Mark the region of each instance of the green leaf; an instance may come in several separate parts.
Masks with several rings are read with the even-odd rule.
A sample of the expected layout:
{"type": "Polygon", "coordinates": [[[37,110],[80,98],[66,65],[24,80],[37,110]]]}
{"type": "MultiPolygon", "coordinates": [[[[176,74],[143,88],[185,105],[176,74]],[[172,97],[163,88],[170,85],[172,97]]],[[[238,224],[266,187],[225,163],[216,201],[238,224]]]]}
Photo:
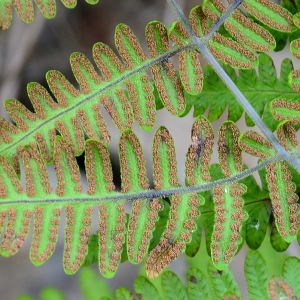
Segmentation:
{"type": "Polygon", "coordinates": [[[134,298],[132,294],[127,288],[123,287],[119,287],[116,291],[116,299],[119,300],[134,300],[134,298]]]}
{"type": "Polygon", "coordinates": [[[258,249],[261,245],[266,235],[267,229],[269,222],[271,210],[271,206],[269,201],[264,201],[260,202],[255,202],[251,204],[245,206],[246,209],[249,216],[246,223],[246,241],[248,246],[252,249],[258,249]]]}
{"type": "Polygon", "coordinates": [[[283,270],[282,275],[283,277],[293,290],[294,291],[294,295],[298,300],[300,297],[300,260],[296,257],[289,256],[285,261],[283,266],[283,270]]]}
{"type": "Polygon", "coordinates": [[[67,299],[63,294],[63,293],[56,289],[52,287],[48,287],[43,289],[42,290],[40,293],[40,299],[43,300],[67,300],[67,299]]]}
{"type": "Polygon", "coordinates": [[[209,287],[209,284],[206,278],[202,272],[198,269],[194,267],[190,268],[187,274],[187,285],[188,299],[191,300],[199,300],[212,299],[209,287]]]}
{"type": "MultiPolygon", "coordinates": [[[[253,70],[239,70],[239,76],[237,76],[233,69],[225,65],[224,69],[260,116],[262,117],[264,122],[274,131],[278,123],[266,108],[266,105],[275,98],[282,97],[296,101],[299,95],[290,86],[288,80],[288,75],[293,69],[291,60],[287,59],[283,60],[281,66],[281,74],[279,80],[271,58],[265,54],[259,55],[259,75],[253,70]]],[[[188,95],[187,98],[188,105],[194,105],[194,117],[201,115],[208,109],[208,120],[212,122],[217,120],[228,106],[228,120],[236,121],[240,119],[243,113],[243,109],[223,82],[216,74],[210,66],[206,65],[204,71],[204,82],[202,92],[196,96],[188,95]]],[[[248,126],[254,126],[253,121],[246,117],[246,122],[248,126]]]]}
{"type": "Polygon", "coordinates": [[[281,252],[285,251],[289,247],[290,243],[285,241],[281,236],[279,232],[278,231],[277,227],[276,227],[274,222],[273,221],[271,230],[270,241],[272,246],[277,252],[281,252]]]}
{"type": "MultiPolygon", "coordinates": [[[[201,227],[198,226],[197,230],[194,231],[191,236],[192,237],[191,242],[186,245],[186,247],[185,254],[191,257],[194,257],[197,253],[200,247],[202,236],[202,232],[201,227]]],[[[197,220],[196,223],[198,224],[197,220]]]]}
{"type": "Polygon", "coordinates": [[[267,270],[267,266],[265,261],[258,251],[252,251],[254,250],[248,252],[246,257],[244,266],[245,270],[245,274],[248,287],[248,294],[249,300],[262,300],[269,299],[267,287],[268,275],[267,270]]]}
{"type": "Polygon", "coordinates": [[[93,269],[89,268],[85,268],[80,271],[79,280],[79,284],[81,292],[85,300],[98,300],[100,296],[104,297],[113,298],[114,294],[110,289],[108,283],[100,278],[99,276],[93,269]]]}
{"type": "Polygon", "coordinates": [[[176,274],[170,271],[166,271],[162,274],[161,278],[161,282],[162,288],[164,292],[165,298],[163,299],[170,300],[187,300],[189,299],[186,292],[185,288],[182,283],[181,281],[176,274]]]}
{"type": "Polygon", "coordinates": [[[217,299],[221,299],[226,292],[232,292],[236,294],[239,300],[241,297],[239,289],[232,273],[229,268],[225,269],[222,271],[218,271],[214,266],[211,260],[208,264],[208,273],[212,286],[215,295],[217,299]]]}
{"type": "Polygon", "coordinates": [[[84,266],[88,266],[97,262],[98,262],[99,246],[98,235],[94,234],[90,235],[89,234],[88,243],[88,252],[85,257],[84,261],[82,265],[84,268],[84,266]]]}
{"type": "Polygon", "coordinates": [[[32,296],[28,295],[22,295],[18,296],[15,300],[35,300],[32,296]]]}
{"type": "Polygon", "coordinates": [[[139,276],[135,279],[134,284],[134,288],[137,295],[139,299],[148,300],[158,299],[157,300],[161,299],[161,298],[156,288],[146,277],[142,276],[139,276]]]}

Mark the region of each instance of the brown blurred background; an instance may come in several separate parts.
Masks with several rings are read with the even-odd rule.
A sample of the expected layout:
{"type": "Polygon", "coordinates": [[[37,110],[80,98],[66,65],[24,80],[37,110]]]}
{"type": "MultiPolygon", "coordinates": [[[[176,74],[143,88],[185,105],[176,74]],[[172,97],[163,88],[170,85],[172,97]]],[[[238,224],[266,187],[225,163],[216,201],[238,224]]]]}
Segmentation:
{"type": "MultiPolygon", "coordinates": [[[[35,8],[35,21],[31,24],[24,24],[15,13],[9,30],[0,33],[0,116],[6,116],[3,106],[3,101],[7,98],[16,98],[32,109],[26,91],[27,83],[34,81],[46,86],[45,73],[49,70],[53,69],[61,71],[69,80],[77,86],[69,64],[69,57],[71,53],[77,51],[83,53],[92,60],[92,45],[99,41],[106,43],[114,49],[114,29],[118,23],[125,23],[131,27],[146,51],[144,29],[148,21],[157,19],[169,25],[175,18],[166,1],[162,0],[102,0],[96,5],[92,6],[80,0],[76,8],[71,10],[67,9],[57,1],[57,17],[51,20],[46,20],[35,8]]],[[[77,283],[77,275],[69,276],[64,273],[62,263],[64,219],[65,216],[63,212],[58,245],[54,254],[45,264],[40,267],[33,266],[29,259],[30,234],[18,254],[11,258],[0,257],[0,300],[10,300],[22,293],[28,293],[38,298],[39,291],[47,284],[61,289],[69,299],[81,299],[77,283]]],[[[185,154],[190,143],[190,129],[193,122],[192,111],[185,118],[179,119],[174,117],[164,110],[159,110],[156,128],[162,124],[169,128],[171,133],[174,137],[177,149],[178,169],[180,176],[180,182],[184,185],[184,168],[185,154]]],[[[121,265],[115,278],[108,282],[114,290],[120,285],[124,285],[132,290],[138,267],[126,263],[121,265]]],[[[147,156],[148,175],[151,179],[151,145],[153,135],[156,129],[149,133],[143,133],[139,128],[135,127],[147,156]]],[[[111,121],[107,118],[112,138],[110,149],[116,155],[115,167],[118,168],[118,161],[116,152],[119,133],[111,121]]],[[[235,261],[235,276],[244,287],[243,268],[243,251],[235,261]]],[[[179,3],[187,15],[191,8],[201,2],[196,0],[180,0],[179,3]]],[[[180,275],[184,276],[185,262],[182,258],[172,265],[180,275]]],[[[276,59],[277,67],[286,54],[281,52],[276,59]]],[[[213,124],[217,128],[228,114],[224,113],[222,118],[213,124]]],[[[96,213],[92,232],[95,233],[97,222],[96,213]]],[[[295,248],[295,253],[299,255],[299,248],[295,248]]],[[[244,122],[244,118],[238,123],[242,126],[244,122]]],[[[242,295],[246,295],[245,287],[242,295]]],[[[93,266],[97,271],[97,266],[93,266]]]]}

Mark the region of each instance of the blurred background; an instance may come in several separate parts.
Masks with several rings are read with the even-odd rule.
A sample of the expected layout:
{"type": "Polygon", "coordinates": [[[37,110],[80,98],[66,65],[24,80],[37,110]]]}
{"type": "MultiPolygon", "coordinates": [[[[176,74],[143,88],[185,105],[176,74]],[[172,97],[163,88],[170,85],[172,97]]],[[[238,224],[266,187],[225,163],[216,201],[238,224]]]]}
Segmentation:
{"type": "MultiPolygon", "coordinates": [[[[26,85],[30,82],[38,82],[46,87],[45,75],[47,71],[53,69],[62,72],[72,84],[78,86],[72,74],[69,62],[69,57],[72,52],[83,52],[92,62],[92,50],[93,44],[100,41],[105,43],[114,49],[114,31],[117,23],[124,23],[130,26],[135,33],[147,53],[144,35],[144,28],[149,21],[157,19],[169,26],[175,18],[173,13],[165,0],[101,0],[95,5],[90,5],[81,0],[73,10],[66,9],[58,0],[56,18],[49,20],[45,19],[35,7],[35,21],[31,24],[24,24],[14,11],[12,25],[8,30],[0,32],[0,115],[7,117],[2,105],[6,98],[16,98],[26,105],[30,109],[32,109],[26,91],[26,85]]],[[[33,266],[29,259],[29,250],[32,234],[30,233],[22,248],[14,257],[8,258],[0,257],[0,300],[6,300],[15,299],[19,294],[28,293],[37,298],[42,287],[50,285],[60,289],[64,292],[68,299],[82,299],[79,291],[77,274],[71,276],[64,274],[62,262],[64,222],[65,214],[63,213],[60,228],[59,240],[54,255],[44,264],[40,267],[33,266]]],[[[190,131],[193,121],[192,111],[185,117],[180,119],[163,110],[158,111],[157,123],[153,131],[147,133],[143,132],[135,125],[134,130],[140,138],[145,153],[150,181],[152,177],[151,170],[151,147],[153,135],[159,126],[164,125],[169,129],[174,138],[177,151],[178,169],[181,184],[184,184],[184,172],[185,154],[190,143],[190,131]]],[[[115,278],[108,281],[111,288],[115,289],[122,284],[133,291],[133,282],[141,266],[134,266],[128,263],[122,263],[115,278]]],[[[244,249],[232,262],[231,267],[243,291],[244,299],[248,298],[243,271],[244,249]]],[[[115,158],[113,162],[116,171],[119,167],[117,152],[117,145],[119,133],[103,109],[112,139],[109,148],[115,158]]],[[[171,267],[184,279],[187,263],[182,257],[173,263],[171,267]]],[[[177,0],[187,16],[192,7],[202,3],[196,0],[177,0]]],[[[284,57],[291,57],[288,50],[273,55],[277,68],[284,57]]],[[[300,256],[298,245],[291,245],[289,250],[293,255],[300,256]]],[[[226,110],[221,118],[213,126],[218,128],[227,115],[226,110]]],[[[95,212],[92,233],[97,230],[97,213],[95,212]]],[[[238,123],[242,130],[244,124],[244,117],[238,123]]],[[[300,68],[300,63],[294,60],[294,66],[300,68]]],[[[215,155],[212,162],[217,162],[215,155]]],[[[56,180],[52,178],[54,187],[56,180]]],[[[93,268],[98,271],[96,264],[93,268]]],[[[254,160],[248,164],[254,164],[254,160]]]]}

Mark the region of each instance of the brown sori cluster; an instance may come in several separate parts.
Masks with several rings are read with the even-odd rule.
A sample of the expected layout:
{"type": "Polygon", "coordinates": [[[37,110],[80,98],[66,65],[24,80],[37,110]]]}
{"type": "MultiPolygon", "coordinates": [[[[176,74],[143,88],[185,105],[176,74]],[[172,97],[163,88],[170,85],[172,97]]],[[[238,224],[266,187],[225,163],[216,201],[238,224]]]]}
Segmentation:
{"type": "MultiPolygon", "coordinates": [[[[185,106],[185,103],[183,91],[180,81],[175,71],[172,63],[167,60],[166,62],[162,61],[161,63],[164,71],[164,75],[160,75],[160,66],[155,66],[151,68],[157,88],[159,92],[161,99],[165,106],[172,114],[176,114],[180,111],[184,110],[185,106]],[[169,77],[176,91],[176,96],[178,104],[175,108],[170,100],[168,92],[165,87],[164,80],[163,82],[162,76],[167,76],[169,77]]],[[[158,23],[148,25],[146,29],[146,37],[149,50],[151,57],[155,57],[160,54],[158,51],[156,44],[156,40],[154,32],[154,28],[159,31],[160,37],[160,41],[163,46],[165,52],[169,51],[170,48],[168,38],[167,31],[163,24],[156,22],[158,23]]]]}
{"type": "MultiPolygon", "coordinates": [[[[25,210],[23,214],[23,216],[18,216],[18,218],[22,217],[22,223],[21,232],[15,232],[14,228],[17,217],[17,213],[16,209],[12,208],[9,208],[7,215],[8,220],[6,221],[8,222],[5,233],[4,232],[1,248],[2,251],[8,251],[8,255],[12,255],[16,253],[22,245],[28,233],[30,225],[31,219],[31,211],[29,210],[25,210]]],[[[2,213],[1,216],[4,216],[4,213],[2,213]]]]}
{"type": "Polygon", "coordinates": [[[285,18],[286,18],[290,26],[286,26],[279,23],[271,19],[266,15],[258,11],[253,7],[249,6],[251,5],[246,2],[241,3],[243,6],[247,11],[249,13],[262,22],[266,24],[270,27],[274,28],[280,31],[289,32],[290,32],[294,29],[292,27],[293,23],[292,16],[288,11],[284,9],[280,6],[268,0],[257,0],[257,2],[262,4],[270,9],[275,12],[278,13],[285,18]]]}
{"type": "Polygon", "coordinates": [[[186,164],[186,175],[189,181],[189,185],[192,186],[196,184],[196,180],[195,175],[196,168],[201,168],[201,178],[207,182],[211,180],[209,168],[209,164],[211,156],[214,136],[208,122],[204,120],[197,120],[194,124],[192,130],[191,139],[193,143],[189,148],[187,155],[186,164]],[[202,129],[205,133],[203,134],[204,138],[202,136],[202,129]]]}
{"type": "Polygon", "coordinates": [[[12,3],[11,2],[7,2],[2,4],[3,8],[3,14],[0,18],[0,29],[5,30],[9,28],[11,22],[12,8],[12,3]],[[1,17],[4,16],[4,18],[1,17]]]}
{"type": "Polygon", "coordinates": [[[154,26],[156,30],[158,30],[160,37],[160,41],[163,47],[165,52],[169,51],[170,49],[168,38],[167,31],[165,27],[162,23],[158,22],[150,24],[149,24],[146,29],[146,37],[149,50],[150,54],[151,57],[155,57],[160,54],[157,49],[156,40],[154,32],[154,26]]]}
{"type": "MultiPolygon", "coordinates": [[[[43,232],[43,220],[46,207],[37,206],[34,210],[34,234],[30,252],[31,254],[31,260],[38,263],[42,263],[46,261],[52,254],[55,249],[58,233],[58,229],[60,221],[60,217],[61,209],[58,208],[54,209],[50,212],[45,212],[53,215],[51,219],[51,223],[48,233],[47,231],[49,241],[47,246],[45,250],[41,253],[40,248],[41,236],[47,232],[43,232]]],[[[49,224],[45,224],[46,227],[49,224]]]]}
{"type": "Polygon", "coordinates": [[[128,51],[126,47],[123,40],[130,43],[134,49],[137,55],[141,61],[145,61],[147,58],[138,40],[132,31],[127,25],[123,24],[121,25],[121,29],[116,32],[115,39],[117,48],[122,58],[125,62],[127,66],[128,69],[133,69],[134,67],[134,63],[132,57],[132,56],[128,51]]]}
{"type": "Polygon", "coordinates": [[[197,51],[192,51],[186,52],[188,51],[182,51],[184,52],[180,53],[179,60],[179,64],[181,72],[180,77],[181,75],[181,80],[184,85],[188,90],[192,90],[193,92],[200,93],[202,89],[203,83],[203,75],[199,59],[198,60],[198,55],[197,51]],[[191,55],[193,62],[193,71],[194,71],[193,75],[191,75],[187,68],[186,69],[188,55],[191,55]],[[189,82],[189,78],[190,76],[195,77],[196,81],[196,85],[195,87],[191,87],[189,82]]]}
{"type": "Polygon", "coordinates": [[[285,295],[288,297],[287,300],[295,300],[296,298],[294,294],[294,291],[293,290],[285,280],[279,280],[278,283],[278,285],[285,295]]]}
{"type": "Polygon", "coordinates": [[[177,174],[177,167],[176,156],[174,146],[173,139],[169,132],[166,128],[162,128],[154,135],[153,148],[153,166],[154,170],[155,188],[157,190],[161,190],[163,186],[162,171],[161,166],[160,147],[164,144],[166,144],[169,163],[168,170],[169,168],[170,184],[173,186],[178,186],[179,184],[177,174]]]}
{"type": "Polygon", "coordinates": [[[52,191],[52,187],[51,187],[49,178],[47,168],[42,158],[40,153],[37,149],[35,145],[32,146],[34,147],[28,148],[23,148],[22,150],[21,145],[18,149],[20,155],[23,161],[24,169],[25,167],[26,183],[26,191],[28,196],[33,197],[36,195],[34,176],[33,172],[37,170],[32,170],[32,166],[31,161],[33,160],[37,164],[40,181],[41,181],[44,187],[44,192],[47,193],[51,193],[52,191]]]}
{"type": "Polygon", "coordinates": [[[123,246],[124,240],[125,240],[124,233],[126,230],[126,219],[125,208],[124,204],[120,204],[116,207],[119,213],[117,220],[118,224],[115,230],[115,234],[113,238],[114,244],[113,249],[113,253],[111,253],[110,258],[111,259],[109,269],[110,272],[115,272],[119,264],[123,246]]]}
{"type": "Polygon", "coordinates": [[[228,162],[229,155],[233,155],[235,163],[235,167],[238,171],[242,171],[243,169],[243,165],[242,158],[241,154],[242,152],[238,144],[239,131],[237,127],[234,123],[227,123],[223,125],[222,125],[219,131],[218,144],[219,159],[222,170],[224,173],[225,177],[230,177],[232,172],[229,167],[228,162]],[[229,148],[228,142],[226,139],[226,134],[230,134],[232,137],[232,141],[229,142],[232,143],[229,148]]]}
{"type": "Polygon", "coordinates": [[[86,144],[85,160],[86,174],[88,185],[88,194],[91,195],[95,194],[97,187],[100,183],[96,181],[95,166],[93,149],[96,147],[98,152],[101,159],[101,163],[103,170],[102,175],[104,175],[104,180],[107,182],[105,187],[108,192],[114,191],[115,187],[113,183],[113,177],[110,160],[109,153],[105,146],[95,141],[91,141],[86,144]]]}
{"type": "Polygon", "coordinates": [[[14,170],[16,174],[20,174],[20,168],[19,157],[17,153],[15,153],[14,155],[13,153],[12,160],[12,165],[14,170]]]}
{"type": "MultiPolygon", "coordinates": [[[[238,22],[247,28],[249,28],[254,32],[258,33],[265,41],[271,44],[271,46],[274,46],[275,42],[275,41],[269,33],[269,32],[262,27],[258,25],[250,19],[246,17],[245,16],[240,10],[235,10],[232,15],[238,22]]],[[[242,42],[243,42],[250,47],[255,50],[261,52],[269,51],[270,50],[269,46],[259,44],[252,40],[246,39],[245,36],[242,31],[239,30],[235,27],[229,22],[225,22],[225,27],[237,41],[242,42]]]]}
{"type": "Polygon", "coordinates": [[[29,130],[29,126],[26,122],[26,120],[32,121],[36,121],[37,119],[37,115],[31,112],[22,104],[18,101],[14,99],[10,99],[9,103],[6,103],[5,106],[7,112],[20,129],[20,130],[24,132],[28,130],[29,130]]]}
{"type": "MultiPolygon", "coordinates": [[[[192,193],[194,194],[191,194],[188,204],[189,204],[190,208],[188,212],[188,217],[186,221],[184,222],[183,226],[187,231],[191,231],[195,230],[196,226],[194,219],[198,218],[199,214],[199,211],[197,207],[200,203],[199,201],[196,193],[192,193]]],[[[175,195],[173,201],[176,199],[175,196],[178,196],[178,201],[179,203],[180,199],[179,195],[175,195]]],[[[171,205],[171,209],[172,207],[172,206],[173,203],[171,205]]],[[[176,208],[175,206],[174,210],[176,208]]]]}
{"type": "Polygon", "coordinates": [[[133,151],[137,160],[139,172],[138,171],[139,185],[142,189],[147,189],[149,186],[147,176],[145,161],[142,149],[139,141],[134,133],[130,131],[122,134],[120,138],[119,145],[119,152],[121,169],[122,177],[122,192],[126,193],[130,191],[132,187],[131,185],[130,172],[130,163],[128,160],[127,150],[126,144],[129,142],[132,147],[132,151],[133,151]]]}
{"type": "Polygon", "coordinates": [[[156,86],[159,92],[159,94],[166,109],[175,115],[180,111],[184,110],[185,106],[184,94],[183,93],[182,87],[173,67],[173,64],[170,62],[166,63],[162,63],[163,67],[166,72],[162,75],[160,73],[160,67],[158,66],[152,66],[151,70],[153,74],[156,86]],[[176,96],[178,104],[176,108],[174,106],[170,100],[170,98],[167,90],[166,90],[162,76],[165,76],[165,75],[169,76],[172,81],[173,85],[175,88],[176,92],[176,96]]]}
{"type": "Polygon", "coordinates": [[[110,47],[102,43],[98,43],[94,45],[93,50],[93,57],[105,80],[108,81],[112,80],[115,74],[116,70],[120,73],[124,72],[125,69],[124,66],[110,47]],[[109,64],[105,59],[101,58],[104,57],[108,58],[109,62],[109,64]]]}
{"type": "MultiPolygon", "coordinates": [[[[218,18],[217,14],[216,14],[210,10],[208,5],[205,5],[204,7],[204,11],[205,15],[215,23],[216,21],[217,23],[218,18]]],[[[226,8],[220,1],[216,0],[210,0],[210,1],[216,8],[220,13],[224,13],[226,10],[226,8]]]]}
{"type": "Polygon", "coordinates": [[[75,134],[75,140],[74,142],[69,128],[62,120],[58,120],[55,122],[55,126],[59,131],[63,137],[72,148],[76,155],[78,155],[82,153],[84,149],[84,135],[79,122],[77,118],[73,116],[70,120],[72,125],[72,130],[74,130],[75,134]]]}
{"type": "Polygon", "coordinates": [[[36,133],[34,136],[36,141],[37,141],[39,148],[40,151],[42,155],[46,162],[47,162],[51,161],[52,157],[52,153],[51,153],[48,151],[45,137],[40,133],[36,133]]]}
{"type": "Polygon", "coordinates": [[[24,0],[26,1],[18,0],[14,0],[13,2],[14,6],[18,13],[18,14],[22,20],[26,23],[31,23],[34,19],[34,12],[33,5],[31,0],[24,0]],[[24,4],[26,8],[25,10],[24,8],[24,4]]]}
{"type": "Polygon", "coordinates": [[[115,107],[114,101],[116,100],[110,98],[106,95],[101,96],[100,99],[101,102],[116,125],[120,131],[124,131],[124,130],[132,127],[133,123],[133,118],[131,106],[130,106],[124,90],[123,89],[119,89],[115,91],[115,96],[120,103],[122,107],[123,108],[115,107]],[[119,116],[118,112],[120,109],[124,111],[125,115],[125,123],[121,123],[124,122],[119,116]]]}
{"type": "Polygon", "coordinates": [[[174,29],[171,31],[169,36],[171,40],[179,46],[183,46],[185,44],[184,39],[189,39],[189,35],[187,31],[184,27],[181,22],[176,22],[174,29]],[[178,33],[179,35],[181,37],[178,37],[178,33]],[[174,33],[175,31],[176,33],[176,34],[174,33]]]}
{"type": "Polygon", "coordinates": [[[0,234],[2,234],[2,232],[3,232],[6,219],[7,211],[0,211],[0,234]]]}
{"type": "Polygon", "coordinates": [[[259,144],[261,144],[267,146],[268,148],[272,148],[272,146],[271,142],[266,139],[254,131],[248,131],[243,134],[243,138],[240,142],[240,144],[239,144],[242,150],[254,156],[265,159],[269,156],[268,155],[266,152],[262,152],[259,150],[250,146],[245,142],[244,143],[243,139],[250,139],[255,141],[259,144]]]}
{"type": "Polygon", "coordinates": [[[149,206],[149,210],[146,218],[147,222],[144,229],[143,236],[140,241],[134,240],[136,235],[135,230],[136,229],[140,211],[143,204],[141,200],[136,200],[133,205],[131,216],[129,221],[128,230],[128,241],[127,245],[128,249],[128,254],[131,259],[137,263],[138,263],[143,259],[148,248],[149,242],[152,236],[153,231],[155,226],[155,222],[158,217],[158,211],[162,209],[162,206],[159,200],[155,198],[150,202],[149,206]],[[138,248],[138,252],[136,255],[134,252],[134,247],[137,243],[139,244],[138,248]]]}
{"type": "MultiPolygon", "coordinates": [[[[287,192],[291,191],[286,199],[280,199],[280,196],[278,192],[276,167],[275,164],[268,164],[266,168],[267,168],[267,175],[269,187],[269,191],[276,223],[280,233],[283,237],[287,237],[288,234],[286,230],[286,225],[283,216],[283,214],[287,212],[288,208],[289,215],[290,227],[289,234],[294,235],[297,233],[299,227],[298,214],[298,203],[297,205],[298,197],[294,192],[294,187],[292,183],[287,185],[287,192]]],[[[287,183],[291,180],[291,174],[288,168],[288,165],[284,162],[279,162],[281,165],[282,172],[284,172],[283,180],[287,183]]]]}
{"type": "Polygon", "coordinates": [[[67,107],[68,105],[68,100],[65,91],[68,93],[73,97],[77,98],[80,94],[78,90],[74,88],[74,86],[66,79],[64,75],[57,71],[53,70],[52,70],[47,73],[47,82],[58,103],[60,107],[67,107]]]}
{"type": "Polygon", "coordinates": [[[278,282],[274,279],[271,279],[268,284],[268,290],[270,298],[270,300],[274,300],[281,299],[279,296],[279,294],[283,296],[282,293],[286,294],[285,295],[284,299],[291,300],[295,300],[296,298],[293,289],[282,279],[281,278],[278,282]]]}
{"type": "MultiPolygon", "coordinates": [[[[242,194],[245,193],[245,188],[237,182],[233,182],[230,191],[230,195],[234,198],[233,207],[235,210],[231,217],[233,221],[230,227],[232,231],[230,238],[230,242],[228,248],[224,254],[223,262],[229,263],[231,259],[234,255],[237,249],[237,243],[240,237],[239,231],[242,225],[242,221],[244,220],[245,216],[243,212],[243,201],[241,197],[242,194]]],[[[223,193],[225,192],[221,186],[216,186],[214,189],[215,213],[215,224],[213,236],[213,241],[211,246],[212,250],[212,256],[214,261],[217,262],[220,260],[220,243],[224,238],[223,236],[224,224],[226,221],[225,213],[226,213],[224,206],[223,208],[224,200],[223,193]]]]}
{"type": "Polygon", "coordinates": [[[86,112],[82,109],[78,109],[76,114],[77,116],[80,120],[83,126],[86,133],[89,137],[93,139],[100,140],[105,144],[107,145],[108,144],[110,140],[110,136],[105,123],[103,117],[101,113],[99,104],[98,103],[92,107],[92,112],[93,110],[94,116],[92,116],[96,119],[98,127],[94,129],[89,119],[89,117],[86,112]]]}
{"type": "Polygon", "coordinates": [[[293,91],[300,92],[300,85],[295,83],[295,79],[299,78],[300,74],[300,69],[299,69],[292,71],[290,74],[291,78],[292,76],[292,80],[291,84],[293,89],[295,90],[293,91]]]}
{"type": "Polygon", "coordinates": [[[223,295],[221,299],[222,300],[237,300],[241,298],[239,297],[238,297],[234,294],[226,295],[228,294],[224,295],[223,295]]]}
{"type": "Polygon", "coordinates": [[[105,255],[107,251],[107,240],[108,228],[107,230],[108,218],[109,216],[107,212],[106,205],[104,204],[99,204],[99,215],[100,219],[99,224],[99,252],[100,250],[99,259],[99,264],[100,272],[103,274],[107,273],[106,272],[106,257],[105,255]]]}
{"type": "Polygon", "coordinates": [[[99,267],[102,274],[107,274],[107,268],[109,272],[115,272],[119,263],[124,241],[124,233],[126,229],[126,224],[125,226],[126,219],[125,208],[124,204],[118,204],[117,207],[118,215],[117,220],[118,224],[114,230],[113,234],[108,232],[108,220],[109,214],[108,216],[107,208],[105,204],[99,204],[99,214],[100,218],[99,225],[99,243],[100,247],[99,262],[99,267]],[[113,242],[113,246],[112,253],[110,253],[109,262],[109,266],[107,266],[106,261],[106,256],[109,250],[107,246],[110,242],[110,237],[113,242]]]}
{"type": "Polygon", "coordinates": [[[287,151],[292,150],[297,147],[298,147],[299,143],[297,137],[296,131],[292,123],[291,122],[287,122],[282,126],[279,127],[277,131],[277,136],[281,144],[287,151]],[[292,144],[292,147],[289,146],[292,144]]]}
{"type": "Polygon", "coordinates": [[[7,196],[7,187],[5,185],[4,180],[1,174],[0,175],[0,198],[6,198],[7,196]]]}
{"type": "Polygon", "coordinates": [[[63,0],[64,5],[68,7],[74,7],[77,3],[77,1],[75,0],[63,0]]]}
{"type": "Polygon", "coordinates": [[[207,34],[209,32],[209,28],[207,18],[204,14],[201,6],[197,6],[195,10],[194,8],[190,15],[190,22],[192,29],[197,36],[199,37],[203,37],[203,34],[207,34]],[[202,33],[200,30],[201,28],[203,31],[202,33]]]}
{"type": "Polygon", "coordinates": [[[87,57],[80,53],[77,53],[73,54],[70,60],[71,66],[76,79],[80,86],[80,88],[83,94],[87,94],[91,92],[91,88],[87,79],[86,80],[87,75],[85,73],[89,73],[89,79],[93,80],[95,84],[99,84],[101,83],[101,79],[99,75],[98,75],[90,61],[87,58],[87,57]]]}
{"type": "Polygon", "coordinates": [[[193,193],[190,197],[188,204],[189,204],[190,208],[188,212],[188,220],[185,221],[183,225],[184,229],[182,230],[178,241],[174,242],[173,233],[176,228],[176,222],[178,218],[178,210],[181,199],[180,194],[175,194],[172,199],[171,204],[170,216],[169,221],[163,235],[163,237],[159,243],[150,253],[147,262],[146,269],[147,273],[150,278],[154,278],[158,276],[160,272],[174,260],[184,248],[187,242],[189,242],[191,238],[190,231],[194,230],[196,226],[194,220],[199,214],[197,207],[200,204],[196,193],[193,193]]]}
{"type": "Polygon", "coordinates": [[[11,134],[17,134],[18,132],[18,128],[6,120],[4,118],[0,117],[0,143],[3,141],[8,144],[12,142],[11,134]],[[8,131],[9,133],[6,132],[8,131]]]}
{"type": "Polygon", "coordinates": [[[56,14],[56,6],[55,1],[47,1],[47,8],[45,7],[44,2],[43,0],[35,0],[35,1],[41,12],[45,17],[50,18],[54,18],[56,14]]]}
{"type": "Polygon", "coordinates": [[[148,277],[151,278],[156,278],[162,271],[166,266],[170,265],[173,260],[176,259],[183,249],[184,249],[185,243],[181,242],[175,242],[174,240],[170,239],[162,238],[162,239],[159,243],[151,252],[148,258],[146,265],[146,272],[148,277]]]}
{"type": "Polygon", "coordinates": [[[80,231],[80,237],[79,244],[78,248],[76,252],[77,254],[73,261],[71,261],[71,257],[72,243],[74,236],[73,228],[76,221],[74,209],[73,205],[67,205],[65,208],[67,221],[66,228],[65,238],[64,261],[64,268],[71,273],[76,272],[82,263],[85,257],[88,247],[88,239],[90,232],[90,228],[92,221],[91,216],[93,211],[93,207],[86,207],[84,213],[84,217],[82,221],[82,227],[80,231]]]}
{"type": "Polygon", "coordinates": [[[256,56],[249,50],[244,47],[240,44],[232,40],[227,38],[216,32],[213,36],[213,41],[217,43],[219,43],[236,51],[250,60],[249,62],[238,61],[234,59],[230,56],[225,55],[223,51],[219,50],[218,50],[212,46],[208,46],[212,54],[217,58],[222,60],[230,65],[234,67],[241,68],[253,68],[253,63],[256,59],[256,56]]]}
{"type": "MultiPolygon", "coordinates": [[[[292,102],[285,100],[277,99],[272,102],[272,112],[274,116],[278,121],[282,121],[286,120],[286,116],[277,113],[276,108],[279,107],[287,108],[292,110],[299,111],[300,109],[300,103],[298,102],[292,102]]],[[[289,120],[292,122],[299,124],[300,122],[300,118],[298,113],[296,113],[295,112],[294,117],[289,116],[289,120]]]]}
{"type": "Polygon", "coordinates": [[[150,80],[146,73],[141,77],[140,82],[143,86],[143,90],[146,94],[146,102],[145,104],[147,108],[147,118],[146,123],[143,119],[141,112],[140,104],[139,93],[134,84],[133,81],[127,81],[126,84],[133,111],[134,111],[135,118],[137,122],[138,122],[140,126],[146,125],[150,127],[154,126],[156,117],[155,104],[155,99],[153,93],[153,88],[150,82],[150,80]]]}
{"type": "Polygon", "coordinates": [[[76,160],[70,146],[62,139],[59,139],[56,146],[56,151],[54,159],[57,182],[57,187],[56,192],[59,196],[63,196],[65,192],[65,186],[66,184],[64,175],[66,171],[64,166],[62,164],[62,160],[60,156],[65,154],[68,165],[72,179],[74,183],[77,183],[76,188],[75,186],[76,191],[81,191],[82,187],[80,183],[80,174],[76,160]]]}
{"type": "Polygon", "coordinates": [[[47,115],[45,111],[45,107],[46,105],[50,107],[50,108],[54,110],[57,109],[58,105],[56,102],[54,102],[50,95],[44,87],[37,83],[35,83],[29,87],[27,91],[30,99],[35,110],[37,118],[44,119],[48,116],[47,115]]]}
{"type": "MultiPolygon", "coordinates": [[[[6,159],[2,156],[0,156],[0,165],[2,170],[1,171],[2,174],[6,174],[10,179],[12,184],[17,192],[17,193],[21,193],[23,192],[23,188],[13,168],[6,159]],[[3,169],[4,171],[4,172],[2,171],[3,169]]],[[[7,197],[8,193],[7,195],[7,191],[3,184],[3,188],[1,191],[0,198],[4,197],[3,198],[7,197]]]]}

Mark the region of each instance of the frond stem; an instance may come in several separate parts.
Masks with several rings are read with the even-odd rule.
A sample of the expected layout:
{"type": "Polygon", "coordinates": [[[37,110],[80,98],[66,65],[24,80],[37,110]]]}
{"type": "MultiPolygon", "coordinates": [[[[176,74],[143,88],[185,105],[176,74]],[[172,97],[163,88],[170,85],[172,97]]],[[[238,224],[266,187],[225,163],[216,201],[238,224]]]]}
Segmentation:
{"type": "MultiPolygon", "coordinates": [[[[187,187],[176,187],[166,190],[148,190],[144,192],[137,193],[131,194],[114,193],[109,196],[105,196],[101,197],[97,196],[80,195],[67,198],[65,197],[46,199],[45,198],[41,199],[16,200],[8,201],[0,201],[0,205],[22,204],[31,203],[29,204],[40,203],[64,203],[89,202],[93,203],[103,201],[117,201],[121,200],[125,201],[140,200],[147,200],[155,198],[161,198],[171,196],[175,194],[183,194],[197,192],[202,192],[213,188],[218,185],[225,185],[242,179],[249,176],[256,171],[263,168],[267,165],[281,159],[281,157],[276,155],[262,161],[256,165],[237,174],[233,176],[206,183],[204,184],[187,187]]],[[[299,154],[297,153],[293,153],[292,156],[294,158],[299,154]]]]}

